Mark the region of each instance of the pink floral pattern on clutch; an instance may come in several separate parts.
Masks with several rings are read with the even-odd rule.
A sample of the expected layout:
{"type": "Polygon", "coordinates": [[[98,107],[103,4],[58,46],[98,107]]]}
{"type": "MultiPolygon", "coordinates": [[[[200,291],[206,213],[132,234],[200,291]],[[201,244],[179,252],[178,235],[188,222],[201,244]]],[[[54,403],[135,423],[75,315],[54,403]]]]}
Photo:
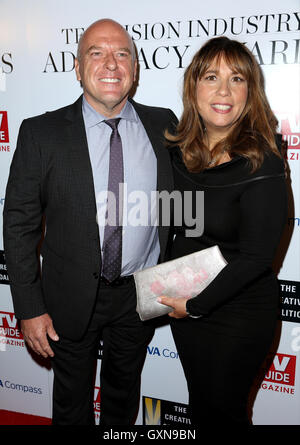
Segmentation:
{"type": "Polygon", "coordinates": [[[207,280],[209,276],[205,270],[201,269],[197,272],[194,272],[190,267],[186,267],[181,271],[175,270],[168,275],[165,284],[163,280],[162,281],[158,280],[154,281],[150,286],[151,291],[158,296],[166,295],[166,290],[171,287],[175,286],[174,295],[172,296],[183,297],[190,297],[193,290],[197,284],[200,284],[207,280]]]}
{"type": "Polygon", "coordinates": [[[174,260],[173,260],[136,272],[134,275],[137,297],[137,311],[142,321],[166,314],[172,310],[172,309],[157,302],[157,297],[164,295],[174,297],[183,297],[192,298],[200,294],[225,266],[227,263],[223,257],[218,246],[214,246],[174,260]]]}

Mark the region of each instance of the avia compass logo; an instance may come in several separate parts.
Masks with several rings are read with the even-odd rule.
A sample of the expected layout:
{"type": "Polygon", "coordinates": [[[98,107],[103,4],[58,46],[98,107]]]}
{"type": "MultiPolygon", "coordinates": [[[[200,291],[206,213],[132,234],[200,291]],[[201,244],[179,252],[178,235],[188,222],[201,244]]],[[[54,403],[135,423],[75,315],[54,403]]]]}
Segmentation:
{"type": "Polygon", "coordinates": [[[164,348],[160,348],[156,346],[150,345],[148,345],[147,348],[147,353],[148,355],[153,357],[157,356],[158,357],[162,357],[172,359],[179,359],[179,356],[177,351],[174,351],[166,347],[164,348]]]}
{"type": "Polygon", "coordinates": [[[29,392],[38,395],[42,395],[42,388],[37,387],[25,384],[21,384],[19,383],[13,382],[7,379],[0,379],[0,388],[9,390],[18,391],[25,393],[29,392]]]}

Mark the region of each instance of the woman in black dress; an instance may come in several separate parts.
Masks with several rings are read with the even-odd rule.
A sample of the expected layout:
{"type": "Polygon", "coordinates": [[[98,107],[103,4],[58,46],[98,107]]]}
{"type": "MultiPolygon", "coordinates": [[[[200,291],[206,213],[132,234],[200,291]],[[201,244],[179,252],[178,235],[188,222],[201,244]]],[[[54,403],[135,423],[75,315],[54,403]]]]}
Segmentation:
{"type": "Polygon", "coordinates": [[[187,380],[193,424],[205,426],[209,424],[238,425],[248,425],[247,406],[249,392],[255,376],[267,353],[273,340],[278,314],[279,291],[276,277],[272,270],[272,263],[287,216],[287,205],[284,164],[276,144],[276,131],[277,121],[270,108],[263,89],[263,81],[259,67],[252,55],[243,44],[224,37],[210,39],[196,54],[184,75],[183,113],[175,136],[167,134],[173,161],[175,190],[186,191],[204,191],[204,231],[200,237],[186,237],[186,230],[192,227],[177,227],[172,253],[173,259],[217,244],[228,263],[211,284],[199,295],[192,299],[163,296],[158,301],[174,308],[171,314],[171,328],[187,380]]]}

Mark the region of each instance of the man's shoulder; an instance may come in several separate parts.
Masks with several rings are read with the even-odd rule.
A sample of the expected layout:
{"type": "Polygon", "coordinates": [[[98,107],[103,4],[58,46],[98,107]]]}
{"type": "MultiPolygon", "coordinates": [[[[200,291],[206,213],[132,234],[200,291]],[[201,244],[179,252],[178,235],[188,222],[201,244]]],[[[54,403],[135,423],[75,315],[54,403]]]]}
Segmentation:
{"type": "Polygon", "coordinates": [[[135,100],[131,99],[130,100],[130,101],[136,110],[138,112],[142,112],[153,115],[154,116],[175,116],[173,112],[170,108],[155,106],[148,105],[137,102],[135,100]]]}
{"type": "Polygon", "coordinates": [[[74,117],[80,112],[81,108],[81,97],[72,104],[67,105],[57,109],[45,112],[41,114],[27,118],[24,121],[25,124],[34,125],[34,126],[39,125],[55,123],[62,122],[70,117],[74,117]]]}
{"type": "Polygon", "coordinates": [[[172,110],[168,108],[147,105],[136,102],[130,99],[130,101],[134,107],[142,122],[146,126],[151,127],[160,131],[162,129],[168,128],[171,132],[175,130],[178,120],[176,116],[172,110]]]}

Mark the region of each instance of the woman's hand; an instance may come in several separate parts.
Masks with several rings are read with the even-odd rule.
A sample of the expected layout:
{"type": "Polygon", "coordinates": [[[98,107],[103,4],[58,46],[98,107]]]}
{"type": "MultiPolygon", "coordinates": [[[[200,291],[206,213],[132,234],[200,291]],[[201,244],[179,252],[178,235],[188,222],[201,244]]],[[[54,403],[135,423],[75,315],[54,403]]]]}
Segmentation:
{"type": "Polygon", "coordinates": [[[187,316],[188,315],[186,311],[186,302],[187,302],[189,298],[178,298],[163,296],[160,297],[156,300],[160,303],[173,308],[174,310],[168,314],[170,317],[177,318],[183,318],[187,316]]]}

